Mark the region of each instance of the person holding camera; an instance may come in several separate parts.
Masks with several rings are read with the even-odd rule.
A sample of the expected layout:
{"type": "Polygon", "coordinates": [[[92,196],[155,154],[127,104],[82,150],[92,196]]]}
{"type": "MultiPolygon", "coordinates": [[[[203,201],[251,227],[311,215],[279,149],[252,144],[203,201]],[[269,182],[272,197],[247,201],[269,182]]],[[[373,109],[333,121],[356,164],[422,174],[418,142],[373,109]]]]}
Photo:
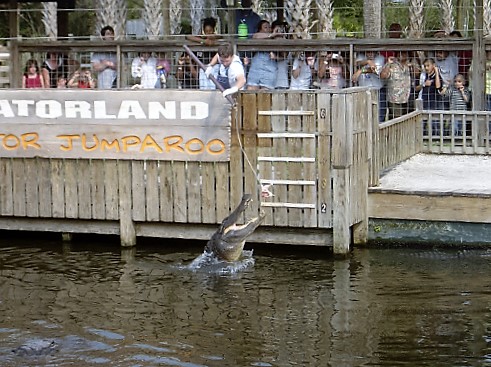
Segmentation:
{"type": "Polygon", "coordinates": [[[91,71],[87,68],[81,68],[73,73],[73,74],[67,82],[66,85],[69,88],[94,89],[96,84],[92,76],[91,71]]]}
{"type": "Polygon", "coordinates": [[[133,78],[139,78],[140,83],[133,86],[134,89],[151,89],[155,88],[158,80],[157,71],[157,59],[152,56],[151,52],[145,51],[139,53],[138,57],[135,57],[132,62],[131,70],[131,74],[133,78]]]}
{"type": "Polygon", "coordinates": [[[293,63],[291,76],[290,89],[297,90],[310,89],[313,80],[317,73],[318,69],[318,63],[315,56],[315,52],[311,51],[304,52],[299,52],[293,63]]]}

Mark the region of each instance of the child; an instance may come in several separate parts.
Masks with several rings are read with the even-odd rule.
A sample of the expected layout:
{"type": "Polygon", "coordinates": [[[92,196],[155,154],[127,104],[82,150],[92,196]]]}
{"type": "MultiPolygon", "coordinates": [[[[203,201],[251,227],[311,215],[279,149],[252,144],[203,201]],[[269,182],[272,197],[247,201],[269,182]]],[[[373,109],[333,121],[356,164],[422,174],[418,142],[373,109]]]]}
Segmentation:
{"type": "Polygon", "coordinates": [[[23,88],[44,88],[44,80],[41,75],[37,61],[33,59],[29,59],[26,63],[25,72],[23,76],[22,85],[23,88]]]}
{"type": "Polygon", "coordinates": [[[81,69],[74,72],[74,73],[68,81],[66,86],[70,88],[78,88],[87,89],[91,88],[91,89],[95,88],[95,82],[92,77],[90,70],[89,71],[86,67],[81,69]]]}
{"type": "MultiPolygon", "coordinates": [[[[471,94],[469,89],[465,85],[465,80],[462,74],[457,74],[454,79],[453,86],[445,87],[441,89],[441,94],[449,98],[450,102],[450,110],[466,111],[471,99],[471,94]]],[[[456,126],[454,126],[454,134],[458,136],[462,136],[462,120],[456,120],[456,126]]]]}
{"type": "Polygon", "coordinates": [[[420,81],[419,85],[415,87],[416,92],[419,92],[419,97],[423,102],[423,110],[433,110],[438,109],[438,91],[441,89],[442,85],[439,68],[436,65],[435,61],[431,58],[426,58],[423,64],[425,70],[420,76],[420,81]]]}

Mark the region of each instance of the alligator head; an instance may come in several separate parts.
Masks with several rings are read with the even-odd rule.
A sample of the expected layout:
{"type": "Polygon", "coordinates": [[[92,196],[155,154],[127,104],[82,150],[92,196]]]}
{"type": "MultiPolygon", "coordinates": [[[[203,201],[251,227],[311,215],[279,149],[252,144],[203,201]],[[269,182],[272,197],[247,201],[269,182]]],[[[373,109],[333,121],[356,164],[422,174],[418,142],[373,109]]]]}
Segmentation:
{"type": "Polygon", "coordinates": [[[245,194],[237,208],[227,217],[222,222],[220,226],[208,242],[205,248],[205,252],[212,252],[218,259],[229,261],[234,261],[238,259],[242,253],[243,248],[246,240],[262,222],[265,216],[265,215],[262,211],[258,217],[252,218],[242,225],[238,225],[237,222],[252,200],[252,196],[249,194],[245,194]]]}

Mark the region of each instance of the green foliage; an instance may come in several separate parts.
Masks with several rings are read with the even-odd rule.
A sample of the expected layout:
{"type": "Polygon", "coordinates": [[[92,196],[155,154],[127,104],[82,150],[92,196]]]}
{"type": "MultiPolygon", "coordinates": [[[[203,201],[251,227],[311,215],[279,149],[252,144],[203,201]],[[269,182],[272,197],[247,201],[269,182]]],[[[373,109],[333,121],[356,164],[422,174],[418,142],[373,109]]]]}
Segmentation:
{"type": "Polygon", "coordinates": [[[345,36],[353,34],[362,34],[363,28],[363,0],[354,0],[350,1],[342,0],[334,0],[333,3],[334,14],[333,18],[333,27],[336,29],[338,36],[345,36]]]}

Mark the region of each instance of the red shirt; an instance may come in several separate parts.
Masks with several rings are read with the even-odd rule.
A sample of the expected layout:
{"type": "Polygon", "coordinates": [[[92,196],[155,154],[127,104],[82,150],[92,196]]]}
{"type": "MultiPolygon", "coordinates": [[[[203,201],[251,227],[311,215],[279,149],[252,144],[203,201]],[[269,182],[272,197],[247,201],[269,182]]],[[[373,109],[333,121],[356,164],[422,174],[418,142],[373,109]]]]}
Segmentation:
{"type": "Polygon", "coordinates": [[[27,74],[25,74],[26,82],[25,81],[26,88],[40,88],[42,87],[41,82],[41,77],[38,73],[34,78],[29,77],[27,74]]]}

